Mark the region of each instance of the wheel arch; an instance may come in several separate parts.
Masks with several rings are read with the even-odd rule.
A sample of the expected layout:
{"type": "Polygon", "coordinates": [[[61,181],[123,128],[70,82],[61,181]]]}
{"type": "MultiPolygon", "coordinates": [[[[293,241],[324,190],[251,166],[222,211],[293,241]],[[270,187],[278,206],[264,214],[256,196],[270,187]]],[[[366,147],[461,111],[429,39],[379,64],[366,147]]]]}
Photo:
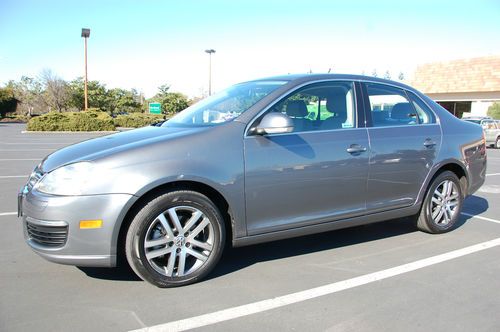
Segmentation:
{"type": "Polygon", "coordinates": [[[428,179],[422,189],[426,189],[421,191],[418,202],[422,204],[426,194],[433,182],[435,178],[445,171],[450,171],[454,173],[458,177],[460,184],[461,189],[464,199],[467,195],[468,191],[468,175],[465,167],[456,161],[447,161],[437,166],[431,176],[428,177],[428,179]]]}
{"type": "Polygon", "coordinates": [[[234,237],[233,217],[230,206],[226,198],[217,190],[211,186],[201,182],[189,180],[184,180],[180,181],[174,181],[162,184],[152,188],[145,192],[129,207],[121,221],[120,225],[117,225],[118,231],[115,243],[116,249],[117,264],[126,263],[125,250],[125,239],[128,228],[133,218],[146,203],[162,193],[178,190],[189,190],[201,193],[209,198],[217,207],[222,215],[227,233],[230,232],[231,236],[226,236],[226,245],[231,242],[234,237]]]}

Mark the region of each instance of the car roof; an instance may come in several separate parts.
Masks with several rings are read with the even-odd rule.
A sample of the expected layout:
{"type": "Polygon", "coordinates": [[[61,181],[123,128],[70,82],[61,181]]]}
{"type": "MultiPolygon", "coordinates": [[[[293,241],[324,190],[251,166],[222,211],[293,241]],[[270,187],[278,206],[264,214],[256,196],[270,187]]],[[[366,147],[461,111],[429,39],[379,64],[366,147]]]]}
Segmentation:
{"type": "Polygon", "coordinates": [[[400,82],[374,77],[361,75],[347,74],[314,74],[307,73],[303,74],[293,74],[274,76],[257,79],[250,81],[286,81],[290,83],[294,83],[299,84],[311,82],[315,81],[328,80],[338,80],[361,81],[367,82],[382,83],[397,86],[401,88],[408,89],[413,91],[417,91],[410,86],[407,85],[400,82]]]}

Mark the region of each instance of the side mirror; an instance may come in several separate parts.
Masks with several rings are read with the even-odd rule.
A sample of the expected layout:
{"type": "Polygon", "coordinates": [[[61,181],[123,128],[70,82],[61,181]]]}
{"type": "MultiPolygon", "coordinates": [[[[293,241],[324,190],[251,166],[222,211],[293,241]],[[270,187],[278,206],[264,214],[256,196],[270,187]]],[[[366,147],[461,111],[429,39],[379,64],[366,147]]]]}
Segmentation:
{"type": "Polygon", "coordinates": [[[293,131],[294,127],[293,122],[290,117],[282,113],[272,112],[265,115],[262,119],[259,125],[255,128],[255,133],[260,135],[271,134],[289,133],[293,131]]]}

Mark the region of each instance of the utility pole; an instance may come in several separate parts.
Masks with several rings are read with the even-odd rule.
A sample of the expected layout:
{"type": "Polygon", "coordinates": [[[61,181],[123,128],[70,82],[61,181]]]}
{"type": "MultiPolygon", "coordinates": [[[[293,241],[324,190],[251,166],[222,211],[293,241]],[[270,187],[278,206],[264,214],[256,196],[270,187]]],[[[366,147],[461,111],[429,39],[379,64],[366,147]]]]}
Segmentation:
{"type": "Polygon", "coordinates": [[[84,110],[87,111],[88,107],[88,86],[87,65],[87,39],[89,38],[90,34],[90,29],[86,28],[82,28],[82,32],[80,36],[84,38],[84,64],[85,68],[84,83],[84,110]]]}
{"type": "Polygon", "coordinates": [[[211,62],[211,58],[212,54],[216,52],[214,49],[208,49],[204,51],[209,54],[209,96],[211,95],[212,89],[211,87],[212,83],[211,73],[212,69],[211,62]]]}

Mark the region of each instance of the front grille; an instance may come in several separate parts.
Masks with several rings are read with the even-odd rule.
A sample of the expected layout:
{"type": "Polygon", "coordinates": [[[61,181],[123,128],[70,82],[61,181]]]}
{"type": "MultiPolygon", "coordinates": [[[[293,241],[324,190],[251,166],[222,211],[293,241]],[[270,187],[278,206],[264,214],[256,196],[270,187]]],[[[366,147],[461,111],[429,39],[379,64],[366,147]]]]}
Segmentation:
{"type": "Polygon", "coordinates": [[[40,245],[50,247],[62,247],[66,243],[68,232],[68,226],[43,226],[27,221],[26,222],[26,228],[28,236],[32,241],[40,245]]]}

